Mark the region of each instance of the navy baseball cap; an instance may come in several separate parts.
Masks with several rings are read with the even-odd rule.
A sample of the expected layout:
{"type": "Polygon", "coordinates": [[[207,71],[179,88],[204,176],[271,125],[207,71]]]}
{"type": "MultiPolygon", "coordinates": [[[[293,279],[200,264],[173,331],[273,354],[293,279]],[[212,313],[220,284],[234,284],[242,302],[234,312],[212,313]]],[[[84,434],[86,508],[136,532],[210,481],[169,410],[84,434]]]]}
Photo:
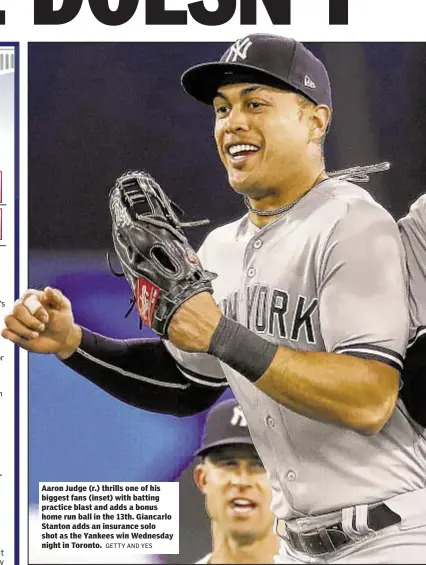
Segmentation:
{"type": "Polygon", "coordinates": [[[221,402],[212,408],[208,414],[201,446],[194,455],[205,455],[214,448],[227,445],[246,444],[253,446],[253,442],[248,429],[247,422],[241,408],[235,398],[221,402]]]}
{"type": "Polygon", "coordinates": [[[291,89],[302,94],[316,104],[323,104],[332,109],[331,87],[327,71],[323,63],[318,59],[301,43],[296,40],[277,35],[267,34],[251,34],[238,40],[228,48],[219,61],[199,64],[190,68],[183,73],[181,80],[184,90],[194,98],[206,104],[211,104],[220,86],[237,82],[255,82],[272,86],[291,89]]]}

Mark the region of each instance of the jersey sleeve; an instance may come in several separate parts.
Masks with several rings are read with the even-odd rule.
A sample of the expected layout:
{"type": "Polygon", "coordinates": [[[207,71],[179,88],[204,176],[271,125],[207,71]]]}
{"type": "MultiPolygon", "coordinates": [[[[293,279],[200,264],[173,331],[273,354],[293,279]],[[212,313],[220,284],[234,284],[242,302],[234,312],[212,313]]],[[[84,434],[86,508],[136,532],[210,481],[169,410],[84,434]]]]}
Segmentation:
{"type": "Polygon", "coordinates": [[[416,339],[417,335],[426,333],[426,194],[419,197],[411,206],[407,215],[399,220],[398,224],[400,231],[405,251],[408,273],[409,289],[410,322],[411,330],[410,341],[416,339]]]}
{"type": "Polygon", "coordinates": [[[321,328],[326,351],[380,361],[401,370],[408,339],[408,304],[407,281],[403,248],[396,221],[380,206],[367,200],[360,199],[349,204],[346,212],[332,230],[320,261],[319,294],[319,311],[321,328]]]}

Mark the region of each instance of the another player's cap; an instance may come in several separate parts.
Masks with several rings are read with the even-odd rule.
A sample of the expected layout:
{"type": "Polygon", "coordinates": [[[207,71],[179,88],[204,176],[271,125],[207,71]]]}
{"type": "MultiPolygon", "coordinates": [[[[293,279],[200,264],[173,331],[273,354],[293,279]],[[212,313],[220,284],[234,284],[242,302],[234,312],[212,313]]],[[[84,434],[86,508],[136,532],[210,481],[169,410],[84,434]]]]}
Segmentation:
{"type": "Polygon", "coordinates": [[[238,40],[228,48],[219,61],[203,63],[192,67],[184,72],[181,79],[184,90],[194,98],[206,104],[211,104],[219,88],[224,85],[239,82],[256,82],[279,88],[288,88],[302,94],[316,104],[325,104],[332,110],[331,88],[329,77],[326,69],[322,62],[313,55],[303,44],[292,39],[270,34],[251,34],[238,40]]]}
{"type": "Polygon", "coordinates": [[[245,444],[254,445],[249,432],[246,419],[238,403],[235,399],[229,399],[219,403],[211,409],[207,417],[204,434],[200,448],[196,451],[195,455],[205,455],[212,449],[218,447],[228,445],[245,444]]]}

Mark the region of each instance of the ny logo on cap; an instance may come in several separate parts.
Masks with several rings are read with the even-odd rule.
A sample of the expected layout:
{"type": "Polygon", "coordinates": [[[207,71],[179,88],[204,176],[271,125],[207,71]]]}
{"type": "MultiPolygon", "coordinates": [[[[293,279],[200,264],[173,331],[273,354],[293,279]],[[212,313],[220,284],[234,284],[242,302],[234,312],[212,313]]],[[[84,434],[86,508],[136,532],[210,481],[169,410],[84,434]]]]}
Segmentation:
{"type": "Polygon", "coordinates": [[[235,406],[233,409],[233,415],[230,422],[233,426],[247,427],[247,422],[242,410],[240,406],[235,406]]]}
{"type": "Polygon", "coordinates": [[[245,38],[237,40],[231,47],[228,55],[225,61],[228,62],[236,62],[239,57],[244,60],[247,58],[247,54],[248,50],[253,44],[249,36],[245,38]]]}

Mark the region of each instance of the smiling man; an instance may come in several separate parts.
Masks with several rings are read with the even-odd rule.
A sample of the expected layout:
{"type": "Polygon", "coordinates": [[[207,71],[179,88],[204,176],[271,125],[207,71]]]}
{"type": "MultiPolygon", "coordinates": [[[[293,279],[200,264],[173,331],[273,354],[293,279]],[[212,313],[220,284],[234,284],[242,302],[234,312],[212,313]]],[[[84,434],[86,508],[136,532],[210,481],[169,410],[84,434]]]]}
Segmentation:
{"type": "Polygon", "coordinates": [[[202,460],[194,469],[194,480],[200,490],[205,496],[206,510],[211,520],[212,544],[212,552],[196,563],[223,564],[238,564],[273,563],[273,557],[277,554],[279,546],[279,538],[273,530],[274,516],[270,509],[272,495],[266,472],[253,444],[244,415],[236,400],[230,399],[217,404],[209,413],[206,424],[203,442],[197,454],[202,460]]]}
{"type": "MultiPolygon", "coordinates": [[[[276,36],[258,34],[237,42],[225,53],[220,62],[205,63],[192,68],[183,73],[182,84],[186,91],[196,99],[213,106],[215,114],[215,138],[219,154],[227,172],[230,186],[244,196],[247,206],[266,212],[270,222],[273,211],[278,216],[282,207],[291,204],[327,177],[324,164],[323,144],[331,119],[332,107],[330,85],[327,74],[321,62],[299,43],[276,36]]],[[[258,212],[250,218],[258,226],[265,224],[258,212]]]]}
{"type": "Polygon", "coordinates": [[[282,89],[273,86],[275,81],[271,80],[269,85],[257,85],[231,84],[233,80],[245,80],[237,75],[230,75],[226,80],[231,82],[219,88],[213,101],[216,118],[215,137],[220,157],[228,173],[229,182],[233,189],[245,197],[256,202],[262,201],[262,206],[266,207],[269,201],[272,205],[279,197],[281,205],[283,200],[278,187],[282,181],[289,185],[283,204],[294,202],[312,183],[316,184],[327,177],[321,166],[311,167],[316,159],[321,164],[321,145],[320,141],[330,119],[330,109],[326,106],[316,107],[296,92],[282,97],[282,89]],[[312,126],[317,126],[318,146],[312,145],[309,152],[302,153],[302,160],[299,155],[302,144],[306,144],[306,132],[300,128],[300,120],[306,110],[310,110],[315,121],[312,126]],[[234,133],[228,129],[231,111],[233,115],[232,121],[239,123],[234,133]],[[286,151],[282,152],[282,147],[286,147],[286,151]]]}

